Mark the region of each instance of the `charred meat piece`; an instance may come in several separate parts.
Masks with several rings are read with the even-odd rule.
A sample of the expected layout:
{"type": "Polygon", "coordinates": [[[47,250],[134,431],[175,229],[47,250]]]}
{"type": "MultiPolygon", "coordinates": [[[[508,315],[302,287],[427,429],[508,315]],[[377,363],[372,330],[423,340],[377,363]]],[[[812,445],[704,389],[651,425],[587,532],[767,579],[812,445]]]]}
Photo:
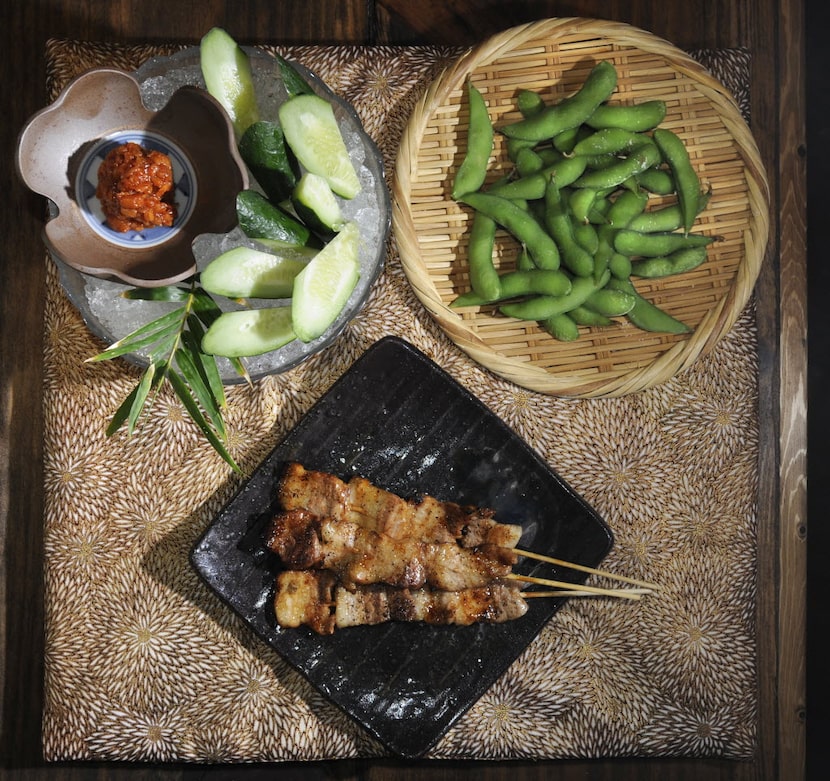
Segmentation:
{"type": "Polygon", "coordinates": [[[482,586],[509,574],[518,557],[512,549],[487,544],[472,548],[461,547],[456,542],[430,543],[411,538],[396,539],[347,521],[339,521],[334,518],[320,518],[306,511],[297,509],[277,514],[272,520],[266,536],[266,546],[281,558],[286,567],[297,569],[326,569],[334,571],[345,585],[362,585],[382,583],[399,587],[417,588],[426,585],[436,588],[456,591],[465,588],[482,586]]]}
{"type": "Polygon", "coordinates": [[[468,625],[478,622],[502,622],[521,617],[528,610],[519,588],[505,584],[492,584],[482,587],[453,591],[434,590],[427,587],[414,589],[376,585],[347,588],[338,583],[334,575],[327,571],[287,570],[278,576],[274,605],[278,623],[286,627],[308,626],[320,634],[331,634],[337,628],[377,624],[392,621],[415,621],[438,625],[468,625]]]}
{"type": "Polygon", "coordinates": [[[465,506],[427,496],[414,500],[407,500],[377,487],[363,477],[354,477],[347,483],[329,473],[307,470],[300,464],[290,462],[285,469],[278,488],[279,499],[283,510],[302,509],[322,517],[346,520],[395,539],[415,538],[424,542],[441,543],[455,542],[463,547],[471,548],[486,545],[516,547],[522,533],[521,526],[496,522],[491,509],[465,506]]]}

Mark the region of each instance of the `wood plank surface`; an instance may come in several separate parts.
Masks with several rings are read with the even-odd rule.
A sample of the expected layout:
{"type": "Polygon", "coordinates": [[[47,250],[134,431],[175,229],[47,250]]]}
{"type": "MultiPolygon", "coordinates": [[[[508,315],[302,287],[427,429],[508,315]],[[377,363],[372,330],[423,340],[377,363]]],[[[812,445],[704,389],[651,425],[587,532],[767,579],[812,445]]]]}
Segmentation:
{"type": "Polygon", "coordinates": [[[804,223],[804,6],[797,0],[666,1],[661,0],[492,3],[473,0],[345,0],[289,0],[267,3],[254,0],[86,0],[32,0],[4,4],[0,72],[3,76],[0,167],[9,188],[1,218],[3,248],[0,257],[0,650],[2,657],[0,768],[8,778],[83,781],[95,779],[229,779],[264,777],[279,779],[337,779],[344,781],[477,778],[486,781],[535,781],[539,779],[799,779],[805,776],[804,670],[806,494],[806,229],[804,223]],[[177,767],[116,764],[43,765],[40,753],[43,660],[42,555],[42,474],[41,353],[44,278],[41,239],[44,205],[18,182],[12,165],[16,136],[28,116],[46,104],[43,49],[49,37],[126,42],[179,41],[194,43],[213,25],[222,26],[242,42],[310,43],[471,44],[515,24],[556,15],[608,18],[633,23],[685,48],[747,46],[752,52],[752,125],[771,180],[773,218],[768,257],[757,288],[761,370],[762,455],[759,506],[759,632],[760,750],[752,763],[682,760],[512,763],[355,761],[258,767],[177,767]]]}

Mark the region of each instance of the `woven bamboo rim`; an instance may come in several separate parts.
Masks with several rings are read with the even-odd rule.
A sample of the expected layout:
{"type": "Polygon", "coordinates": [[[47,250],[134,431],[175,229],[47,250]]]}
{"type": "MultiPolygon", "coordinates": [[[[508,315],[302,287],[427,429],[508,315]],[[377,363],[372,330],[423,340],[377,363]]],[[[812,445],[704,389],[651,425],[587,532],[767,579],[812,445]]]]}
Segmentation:
{"type": "MultiPolygon", "coordinates": [[[[394,232],[403,268],[417,296],[451,340],[482,366],[525,388],[548,394],[579,397],[621,396],[665,382],[711,349],[732,326],[749,301],[763,261],[769,230],[769,189],[758,149],[732,95],[696,61],[663,39],[627,24],[582,18],[554,18],[512,28],[467,51],[433,82],[416,106],[403,135],[392,184],[394,232]],[[657,282],[636,281],[638,289],[648,298],[695,329],[686,337],[645,333],[622,321],[609,328],[582,329],[578,342],[560,343],[536,326],[474,308],[453,311],[448,303],[469,287],[464,261],[470,211],[451,200],[451,184],[465,148],[467,111],[464,87],[467,77],[484,93],[495,126],[518,117],[514,98],[517,87],[541,90],[553,100],[577,90],[592,66],[602,58],[612,61],[620,79],[612,102],[637,102],[658,97],[668,102],[664,124],[682,136],[702,180],[712,185],[712,199],[693,230],[723,237],[710,247],[708,260],[695,271],[657,282]]],[[[504,271],[513,265],[517,246],[507,235],[499,238],[497,265],[504,271]]],[[[506,156],[498,133],[490,172],[495,179],[506,156]]]]}

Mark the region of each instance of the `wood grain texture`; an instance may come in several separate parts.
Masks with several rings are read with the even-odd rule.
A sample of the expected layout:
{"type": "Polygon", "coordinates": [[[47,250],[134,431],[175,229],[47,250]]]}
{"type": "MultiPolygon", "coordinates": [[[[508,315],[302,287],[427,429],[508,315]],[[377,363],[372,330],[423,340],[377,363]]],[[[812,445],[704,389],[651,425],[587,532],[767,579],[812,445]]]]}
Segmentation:
{"type": "Polygon", "coordinates": [[[0,217],[4,247],[0,265],[0,501],[0,641],[3,657],[1,761],[4,777],[26,779],[219,779],[258,778],[374,781],[477,778],[486,781],[554,779],[798,779],[804,776],[804,574],[806,410],[804,160],[800,153],[804,132],[802,3],[795,0],[753,0],[665,2],[661,0],[494,3],[458,0],[440,2],[289,0],[269,4],[251,0],[179,0],[175,2],[120,0],[36,0],[5,4],[0,72],[14,88],[2,91],[0,171],[11,186],[0,217]],[[773,228],[766,262],[756,290],[761,362],[762,459],[759,504],[759,682],[762,712],[758,758],[748,763],[672,760],[633,762],[400,763],[392,761],[354,761],[271,767],[158,767],[111,765],[44,766],[40,757],[40,716],[42,705],[42,471],[41,356],[44,268],[40,236],[44,205],[17,182],[12,163],[16,137],[26,118],[45,104],[44,44],[49,37],[123,41],[197,41],[210,26],[221,25],[243,42],[320,43],[325,42],[471,44],[510,26],[533,19],[562,15],[602,17],[632,23],[685,47],[748,46],[752,52],[752,125],[777,198],[773,203],[773,228]]]}

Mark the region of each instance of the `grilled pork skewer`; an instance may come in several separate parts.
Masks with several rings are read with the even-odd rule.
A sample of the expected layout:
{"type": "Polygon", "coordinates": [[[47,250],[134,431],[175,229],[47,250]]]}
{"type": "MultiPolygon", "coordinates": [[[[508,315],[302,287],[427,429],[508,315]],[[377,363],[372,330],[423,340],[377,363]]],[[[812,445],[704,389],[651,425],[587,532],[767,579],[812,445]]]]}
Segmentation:
{"type": "Polygon", "coordinates": [[[522,534],[522,526],[495,522],[493,510],[464,506],[451,502],[442,502],[431,496],[424,496],[417,500],[407,500],[377,487],[363,477],[353,477],[347,483],[331,474],[305,469],[301,464],[289,463],[284,471],[278,489],[281,507],[286,511],[303,509],[317,516],[345,520],[396,539],[415,538],[425,542],[442,543],[456,542],[463,547],[476,547],[487,544],[511,548],[516,546],[522,534]]]}
{"type": "Polygon", "coordinates": [[[411,537],[398,539],[363,527],[351,521],[318,516],[305,509],[297,509],[278,513],[272,520],[266,535],[266,545],[278,555],[288,569],[331,569],[345,585],[365,585],[379,583],[400,587],[417,588],[424,586],[452,591],[488,585],[492,581],[509,575],[518,558],[514,550],[490,544],[469,548],[460,547],[455,541],[444,543],[425,542],[411,537]]]}
{"type": "Polygon", "coordinates": [[[292,627],[307,625],[320,634],[332,634],[336,628],[384,623],[390,621],[421,621],[435,625],[468,625],[478,622],[502,622],[521,617],[527,610],[527,605],[518,588],[500,583],[457,591],[441,591],[428,588],[410,589],[376,585],[359,587],[351,590],[338,583],[335,575],[328,571],[288,570],[279,574],[274,602],[277,621],[281,626],[292,627]]]}

